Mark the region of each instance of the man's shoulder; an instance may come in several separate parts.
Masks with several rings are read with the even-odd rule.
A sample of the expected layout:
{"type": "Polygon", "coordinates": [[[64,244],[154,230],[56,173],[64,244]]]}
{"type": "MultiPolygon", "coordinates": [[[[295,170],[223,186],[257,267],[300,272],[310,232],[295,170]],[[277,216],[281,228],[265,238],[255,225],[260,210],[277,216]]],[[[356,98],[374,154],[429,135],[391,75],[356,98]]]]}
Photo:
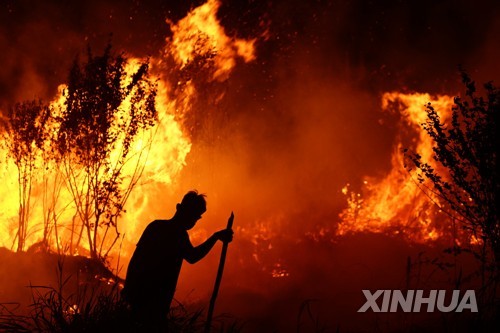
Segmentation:
{"type": "Polygon", "coordinates": [[[170,233],[186,233],[187,235],[187,231],[184,230],[170,220],[157,219],[157,220],[152,221],[147,227],[148,231],[151,232],[160,232],[164,231],[170,233]]]}
{"type": "Polygon", "coordinates": [[[162,220],[158,219],[149,223],[145,229],[137,245],[148,244],[154,243],[158,241],[162,241],[169,237],[173,234],[172,223],[168,220],[162,220]]]}
{"type": "Polygon", "coordinates": [[[167,227],[170,225],[169,220],[155,219],[157,220],[154,220],[148,224],[147,228],[152,228],[167,227]]]}
{"type": "Polygon", "coordinates": [[[161,225],[169,222],[169,220],[157,219],[153,220],[153,221],[148,224],[150,225],[161,225]]]}
{"type": "Polygon", "coordinates": [[[149,237],[154,235],[155,234],[168,227],[169,224],[167,220],[154,220],[147,225],[143,232],[143,237],[149,237]]]}

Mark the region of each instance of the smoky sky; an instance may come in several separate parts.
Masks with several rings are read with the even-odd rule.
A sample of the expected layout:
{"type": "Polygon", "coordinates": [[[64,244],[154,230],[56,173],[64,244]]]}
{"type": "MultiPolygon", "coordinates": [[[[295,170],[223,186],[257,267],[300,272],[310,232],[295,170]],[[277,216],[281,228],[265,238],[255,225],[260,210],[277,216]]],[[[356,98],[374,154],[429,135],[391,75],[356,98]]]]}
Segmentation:
{"type": "MultiPolygon", "coordinates": [[[[365,175],[379,176],[389,168],[396,126],[380,112],[380,96],[383,91],[397,90],[405,92],[420,91],[435,93],[456,94],[461,88],[457,68],[460,64],[479,82],[497,79],[500,71],[496,63],[500,53],[498,39],[500,27],[497,1],[473,1],[346,1],[258,1],[222,1],[218,16],[228,35],[240,38],[257,38],[255,61],[237,67],[226,84],[224,112],[228,114],[228,124],[218,124],[218,136],[233,138],[235,152],[246,152],[237,158],[247,167],[238,177],[253,180],[249,187],[275,189],[269,193],[269,198],[276,198],[281,190],[312,198],[320,190],[337,189],[365,175]]],[[[3,0],[0,8],[0,110],[17,101],[38,98],[49,100],[54,96],[57,86],[65,82],[70,67],[76,56],[83,54],[88,46],[98,54],[110,40],[115,50],[124,51],[135,56],[159,56],[170,32],[165,20],[177,21],[203,1],[78,1],[70,2],[55,0],[36,2],[25,0],[3,0]]],[[[205,122],[206,107],[193,111],[205,122]]],[[[344,202],[338,193],[336,198],[330,198],[325,202],[344,202]]],[[[189,161],[188,165],[198,172],[201,166],[189,161]]],[[[231,148],[225,142],[220,148],[228,152],[231,148]]],[[[317,205],[326,206],[321,200],[317,205]]]]}
{"type": "MultiPolygon", "coordinates": [[[[211,168],[225,177],[230,174],[249,190],[249,199],[263,198],[254,205],[264,206],[280,197],[282,192],[297,193],[298,199],[316,197],[318,192],[335,193],[305,205],[305,209],[322,209],[336,202],[337,211],[346,203],[339,191],[347,182],[361,181],[363,175],[380,176],[389,169],[396,125],[380,112],[380,96],[383,91],[397,90],[405,92],[420,91],[435,93],[456,94],[461,88],[457,67],[462,64],[478,82],[497,79],[500,71],[496,63],[500,53],[498,39],[500,27],[497,1],[365,1],[361,0],[313,1],[246,1],[222,1],[218,16],[228,35],[240,38],[257,38],[255,61],[237,67],[226,84],[225,104],[221,109],[228,114],[228,124],[218,124],[218,136],[232,138],[232,148],[226,142],[218,148],[222,157],[233,148],[235,161],[225,165],[217,160],[211,168]],[[237,163],[246,165],[242,171],[237,163]]],[[[37,98],[49,100],[54,96],[57,86],[65,82],[70,67],[76,56],[84,54],[88,45],[98,54],[110,40],[115,50],[124,51],[135,56],[159,56],[169,32],[165,19],[176,21],[204,1],[71,1],[52,0],[40,2],[24,0],[3,0],[0,5],[0,110],[15,102],[37,98]]],[[[202,173],[203,162],[187,161],[193,173],[202,173]]],[[[207,111],[203,107],[194,111],[203,120],[207,111]]],[[[295,199],[284,196],[282,206],[286,206],[295,199]]]]}
{"type": "MultiPolygon", "coordinates": [[[[395,0],[371,1],[362,0],[302,1],[293,0],[261,1],[246,0],[236,1],[223,0],[218,16],[228,35],[243,38],[257,38],[256,61],[238,66],[227,82],[224,108],[228,113],[228,123],[218,128],[220,137],[232,139],[210,150],[194,146],[180,180],[182,191],[173,200],[177,200],[186,188],[196,188],[208,194],[209,211],[225,216],[230,209],[236,212],[238,225],[247,225],[256,220],[277,221],[290,227],[309,229],[317,221],[331,223],[345,206],[345,198],[339,190],[348,182],[361,181],[364,175],[380,176],[389,169],[395,133],[398,129],[394,120],[380,112],[380,93],[392,90],[454,94],[461,89],[456,67],[461,64],[477,82],[498,81],[500,70],[498,65],[500,21],[499,6],[495,0],[453,1],[420,0],[416,1],[395,0]]],[[[33,98],[52,99],[58,85],[65,82],[71,62],[89,46],[99,54],[110,39],[115,50],[125,51],[134,56],[158,56],[170,32],[164,19],[176,21],[203,1],[128,0],[46,1],[0,0],[0,111],[15,102],[33,98]]],[[[164,213],[165,199],[159,194],[141,223],[145,226],[149,219],[164,213]]],[[[330,279],[331,273],[320,270],[317,275],[330,279]]],[[[191,274],[191,278],[206,278],[206,274],[191,274]]]]}
{"type": "MultiPolygon", "coordinates": [[[[321,67],[324,74],[346,75],[367,89],[378,90],[405,87],[412,89],[432,88],[436,90],[443,89],[453,81],[457,65],[462,64],[474,72],[488,65],[493,65],[498,42],[498,5],[496,1],[345,1],[224,1],[218,15],[231,36],[252,37],[268,30],[268,39],[259,44],[258,56],[263,71],[271,72],[277,65],[294,67],[294,58],[305,57],[315,67],[321,67]]],[[[174,21],[184,16],[189,9],[199,5],[201,1],[68,1],[53,0],[38,2],[23,0],[3,0],[0,5],[0,99],[2,106],[19,100],[37,98],[51,98],[58,84],[64,81],[69,67],[75,56],[89,45],[99,50],[109,39],[117,49],[124,50],[139,56],[157,54],[169,32],[165,21],[167,17],[174,21]]],[[[272,89],[275,77],[268,75],[261,78],[267,88],[272,89]]],[[[490,75],[497,75],[499,71],[491,67],[490,75]]]]}

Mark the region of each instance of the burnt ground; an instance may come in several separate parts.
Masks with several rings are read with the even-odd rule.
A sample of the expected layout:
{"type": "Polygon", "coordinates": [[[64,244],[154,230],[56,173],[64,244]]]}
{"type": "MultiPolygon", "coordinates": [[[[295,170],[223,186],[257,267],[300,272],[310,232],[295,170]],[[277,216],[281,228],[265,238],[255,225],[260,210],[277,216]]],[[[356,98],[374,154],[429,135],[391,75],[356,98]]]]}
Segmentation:
{"type": "MultiPolygon", "coordinates": [[[[485,293],[481,292],[482,278],[480,262],[468,251],[452,252],[444,244],[411,244],[399,238],[378,234],[357,234],[343,237],[334,241],[302,239],[274,239],[271,249],[267,247],[267,258],[262,252],[259,261],[249,259],[251,245],[233,242],[229,250],[223,282],[217,303],[217,311],[239,320],[243,325],[243,332],[484,332],[497,331],[498,327],[492,322],[491,289],[485,293]],[[362,289],[377,290],[396,290],[421,289],[427,292],[432,289],[445,289],[451,296],[451,290],[458,289],[463,292],[468,289],[474,289],[478,298],[479,314],[473,314],[468,311],[444,313],[437,312],[405,313],[400,310],[395,313],[356,312],[365,303],[362,289]]],[[[197,275],[197,265],[188,267],[185,276],[197,275]]],[[[199,273],[199,280],[190,283],[195,286],[202,284],[203,278],[199,273]]]]}
{"type": "Polygon", "coordinates": [[[52,253],[33,251],[16,253],[4,248],[0,248],[0,304],[10,304],[9,308],[18,308],[20,313],[24,313],[29,305],[33,303],[33,296],[51,289],[64,292],[65,298],[74,295],[77,290],[82,287],[93,288],[103,285],[108,285],[108,282],[114,281],[121,282],[102,262],[81,256],[63,256],[52,253]]]}
{"type": "MultiPolygon", "coordinates": [[[[479,262],[469,252],[451,253],[444,251],[446,247],[438,244],[428,245],[410,244],[398,238],[371,234],[360,234],[344,237],[336,241],[290,240],[285,239],[275,240],[273,247],[260,257],[260,262],[249,259],[255,251],[251,244],[235,243],[230,249],[222,287],[217,303],[218,324],[227,329],[230,323],[236,322],[243,332],[495,332],[498,328],[492,319],[489,302],[481,290],[481,275],[479,262]],[[377,290],[438,289],[475,289],[478,296],[479,313],[473,314],[467,311],[460,313],[404,313],[400,311],[393,313],[356,312],[364,303],[363,289],[377,290]]],[[[70,295],[83,287],[106,284],[113,275],[103,264],[81,256],[65,257],[43,252],[15,253],[0,247],[0,302],[19,312],[26,312],[33,301],[33,286],[58,288],[64,280],[64,293],[70,295]]],[[[207,265],[214,265],[209,259],[207,263],[184,268],[181,276],[190,275],[190,283],[196,286],[211,281],[211,274],[206,274],[207,265]]],[[[190,304],[184,303],[190,309],[202,311],[206,309],[207,299],[199,299],[190,304]]]]}

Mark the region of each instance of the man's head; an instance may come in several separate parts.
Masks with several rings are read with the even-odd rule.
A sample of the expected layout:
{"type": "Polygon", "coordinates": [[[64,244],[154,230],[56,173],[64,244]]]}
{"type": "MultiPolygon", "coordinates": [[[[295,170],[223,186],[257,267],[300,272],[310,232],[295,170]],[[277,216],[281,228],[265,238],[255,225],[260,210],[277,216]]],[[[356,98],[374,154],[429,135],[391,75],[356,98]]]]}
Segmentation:
{"type": "Polygon", "coordinates": [[[206,202],[204,194],[200,194],[195,190],[188,192],[182,199],[181,203],[177,204],[177,209],[176,216],[181,219],[184,227],[188,230],[194,227],[197,221],[201,218],[202,214],[206,211],[206,202]]]}

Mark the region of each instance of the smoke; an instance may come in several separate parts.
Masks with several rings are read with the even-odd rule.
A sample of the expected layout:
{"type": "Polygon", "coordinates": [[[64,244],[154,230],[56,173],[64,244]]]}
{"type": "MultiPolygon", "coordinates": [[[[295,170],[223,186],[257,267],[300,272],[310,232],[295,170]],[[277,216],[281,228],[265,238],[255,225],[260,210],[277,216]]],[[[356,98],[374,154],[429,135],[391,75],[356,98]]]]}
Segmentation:
{"type": "MultiPolygon", "coordinates": [[[[212,231],[225,226],[224,218],[235,210],[236,239],[230,250],[237,253],[228,258],[228,284],[233,283],[233,302],[225,308],[232,312],[235,302],[246,316],[274,315],[273,309],[282,309],[284,316],[295,315],[301,301],[315,296],[328,303],[326,312],[345,311],[345,315],[355,311],[356,293],[363,287],[396,285],[405,279],[405,261],[408,256],[416,256],[417,250],[394,244],[392,240],[374,238],[354,239],[351,247],[331,246],[321,251],[303,240],[310,233],[329,239],[322,230],[334,230],[339,220],[338,214],[346,205],[340,189],[348,182],[356,189],[365,175],[379,179],[389,172],[398,118],[381,112],[381,96],[384,91],[393,90],[455,94],[461,89],[456,67],[460,64],[483,79],[486,67],[478,59],[491,59],[487,51],[496,45],[488,36],[494,28],[493,18],[483,14],[481,6],[449,6],[421,3],[406,7],[394,3],[374,4],[365,9],[363,3],[334,2],[325,7],[301,2],[288,5],[273,3],[267,14],[269,21],[269,39],[258,46],[257,61],[238,69],[228,84],[225,106],[217,111],[229,113],[227,122],[219,125],[214,131],[225,139],[196,146],[180,181],[184,188],[196,187],[208,193],[209,210],[199,227],[212,231]],[[248,267],[268,276],[280,268],[291,277],[271,282],[248,267]],[[377,252],[386,241],[391,249],[383,253],[377,252]],[[349,291],[344,294],[332,285],[337,283],[349,291]],[[261,305],[271,300],[272,304],[265,310],[261,305]],[[343,303],[335,297],[350,299],[343,303]],[[251,282],[244,277],[252,273],[251,282]],[[253,237],[246,232],[252,227],[253,237]],[[336,272],[337,264],[343,273],[336,272]],[[249,304],[258,304],[259,310],[249,304]]],[[[217,260],[212,255],[199,267],[184,267],[179,294],[192,299],[209,292],[217,260]]],[[[245,16],[240,20],[232,20],[226,17],[225,21],[249,30],[245,16]]],[[[266,318],[264,326],[268,330],[273,318],[266,318]]],[[[353,323],[360,319],[350,317],[353,323]]]]}
{"type": "MultiPolygon", "coordinates": [[[[366,252],[381,247],[387,239],[357,239],[350,245],[321,245],[305,242],[308,234],[334,228],[346,203],[340,189],[348,182],[356,189],[364,176],[381,177],[389,171],[397,119],[380,111],[380,97],[384,91],[396,90],[454,94],[461,89],[456,67],[462,63],[478,82],[498,79],[498,5],[495,1],[451,2],[420,1],[416,2],[387,1],[367,3],[363,1],[248,1],[224,1],[218,14],[229,35],[245,38],[258,37],[256,61],[239,65],[224,87],[223,103],[193,110],[207,131],[194,141],[184,169],[171,187],[161,186],[149,189],[157,195],[138,224],[137,231],[156,218],[169,218],[186,190],[195,188],[208,195],[208,210],[192,236],[194,244],[224,226],[231,211],[235,211],[235,240],[231,246],[225,280],[231,288],[231,299],[221,308],[231,311],[230,304],[239,304],[241,314],[258,317],[271,308],[255,309],[248,305],[255,301],[261,304],[273,299],[272,306],[285,308],[294,314],[300,302],[328,290],[337,310],[342,307],[338,299],[352,297],[351,309],[357,304],[354,294],[369,287],[369,278],[359,277],[374,272],[376,265],[386,267],[377,283],[389,277],[384,288],[394,289],[394,284],[404,277],[405,258],[418,252],[398,243],[399,250],[385,249],[364,260],[366,252]],[[289,273],[289,279],[273,279],[272,274],[277,268],[289,273]],[[329,289],[334,278],[338,284],[350,287],[347,295],[337,288],[329,289]],[[288,307],[282,304],[291,289],[295,293],[288,307]],[[363,268],[371,259],[375,264],[367,269],[363,268]]],[[[114,48],[139,56],[159,54],[169,33],[165,19],[177,20],[198,3],[154,1],[84,1],[65,4],[55,0],[38,3],[11,0],[1,4],[0,17],[0,110],[16,101],[35,98],[51,99],[60,83],[65,81],[68,69],[77,54],[88,45],[99,51],[111,37],[114,48]]],[[[212,252],[202,264],[183,267],[177,299],[195,301],[205,298],[210,290],[218,255],[212,252]]],[[[131,253],[138,235],[128,235],[130,242],[124,245],[124,253],[131,253]]]]}
{"type": "Polygon", "coordinates": [[[491,30],[497,29],[492,14],[484,12],[482,4],[436,4],[432,2],[401,4],[391,1],[373,4],[338,1],[310,3],[296,1],[292,3],[275,2],[258,7],[252,1],[238,8],[228,3],[221,7],[220,15],[228,30],[247,37],[266,30],[268,40],[260,40],[256,62],[238,68],[228,83],[224,104],[213,112],[228,113],[226,122],[212,124],[211,138],[195,149],[185,172],[186,183],[214,194],[214,206],[239,200],[234,205],[254,220],[271,215],[286,215],[290,225],[297,225],[292,216],[315,212],[316,220],[328,218],[328,223],[334,224],[338,213],[346,202],[340,191],[347,182],[357,187],[363,176],[380,177],[388,172],[397,119],[381,112],[380,99],[383,92],[389,90],[422,91],[455,95],[460,88],[457,66],[461,64],[472,72],[481,71],[482,63],[476,59],[490,55],[485,51],[492,48],[491,30]],[[223,140],[212,140],[219,135],[223,140]]]}
{"type": "Polygon", "coordinates": [[[66,81],[69,69],[76,56],[85,52],[88,45],[97,53],[111,40],[116,50],[123,50],[137,57],[156,55],[164,44],[165,38],[169,32],[164,20],[167,16],[174,20],[181,18],[190,8],[189,4],[183,2],[166,5],[164,1],[153,0],[147,1],[75,1],[67,4],[56,0],[43,2],[19,1],[8,0],[2,2],[0,10],[0,61],[2,65],[0,71],[0,107],[22,100],[35,98],[52,99],[56,93],[57,86],[66,81]]]}
{"type": "MultiPolygon", "coordinates": [[[[267,27],[270,33],[268,52],[264,51],[261,59],[272,68],[276,60],[288,58],[290,54],[308,53],[317,55],[315,67],[331,68],[331,60],[341,61],[343,71],[362,71],[361,80],[371,88],[382,86],[387,89],[404,85],[417,90],[432,87],[440,90],[448,85],[458,64],[463,64],[472,72],[478,71],[495,59],[494,44],[499,28],[495,22],[498,5],[494,0],[452,3],[436,3],[432,1],[401,3],[397,1],[387,1],[368,4],[362,1],[338,1],[309,2],[297,1],[259,1],[223,2],[220,12],[221,21],[231,33],[244,37],[252,37],[267,27]]],[[[123,49],[137,56],[153,55],[162,47],[165,36],[169,34],[164,22],[166,16],[174,21],[183,17],[190,8],[199,5],[202,1],[171,3],[157,0],[137,1],[77,1],[67,5],[55,0],[41,3],[9,0],[2,2],[0,13],[0,62],[2,66],[0,73],[0,99],[3,104],[34,97],[50,98],[54,95],[57,85],[66,79],[67,70],[77,53],[85,48],[87,43],[96,49],[105,44],[111,36],[118,49],[123,49]]]]}

